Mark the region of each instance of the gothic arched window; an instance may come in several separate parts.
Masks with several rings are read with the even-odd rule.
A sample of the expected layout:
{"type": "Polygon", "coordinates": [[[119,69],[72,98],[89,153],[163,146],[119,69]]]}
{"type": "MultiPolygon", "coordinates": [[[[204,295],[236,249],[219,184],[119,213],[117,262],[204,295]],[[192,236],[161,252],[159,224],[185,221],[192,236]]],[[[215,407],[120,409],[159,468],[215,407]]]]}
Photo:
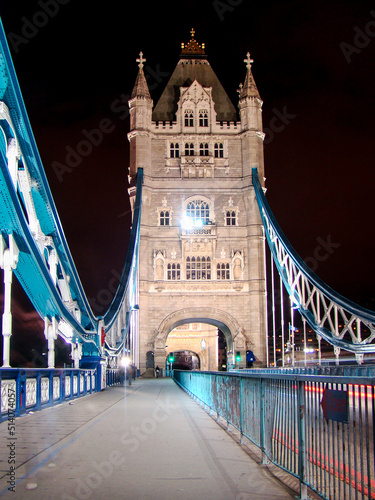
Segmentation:
{"type": "Polygon", "coordinates": [[[206,224],[209,222],[210,212],[209,206],[208,202],[198,199],[187,202],[186,210],[186,215],[194,224],[198,221],[202,221],[202,224],[206,224]]]}
{"type": "Polygon", "coordinates": [[[209,256],[207,257],[202,257],[202,279],[207,279],[207,280],[211,279],[211,260],[209,256]]]}
{"type": "Polygon", "coordinates": [[[194,144],[192,143],[186,143],[185,146],[185,155],[188,156],[194,156],[194,144]]]}
{"type": "Polygon", "coordinates": [[[159,225],[162,226],[169,226],[170,220],[170,216],[169,211],[162,211],[160,212],[159,225]]]}
{"type": "Polygon", "coordinates": [[[175,263],[171,264],[168,264],[167,269],[167,279],[170,280],[180,280],[180,264],[176,264],[175,263]]]}
{"type": "Polygon", "coordinates": [[[217,266],[217,279],[220,280],[229,280],[230,278],[230,272],[229,263],[218,263],[217,266]]]}
{"type": "Polygon", "coordinates": [[[184,115],[185,121],[185,126],[188,127],[193,127],[194,125],[194,115],[192,110],[186,110],[184,115]]]}
{"type": "Polygon", "coordinates": [[[203,256],[203,257],[198,256],[196,257],[187,257],[186,262],[186,279],[191,280],[202,280],[211,279],[211,258],[203,256]]]}
{"type": "Polygon", "coordinates": [[[200,156],[208,156],[209,154],[209,144],[207,143],[200,143],[200,156]]]}
{"type": "Polygon", "coordinates": [[[170,146],[170,157],[173,158],[179,158],[180,156],[179,144],[177,143],[171,143],[170,146]]]}
{"type": "Polygon", "coordinates": [[[227,211],[226,214],[226,225],[228,226],[232,225],[235,226],[236,224],[236,211],[227,211]]]}
{"type": "Polygon", "coordinates": [[[202,127],[208,127],[208,112],[205,110],[200,110],[199,113],[199,126],[202,127]]]}
{"type": "Polygon", "coordinates": [[[223,143],[215,143],[214,146],[214,154],[215,158],[223,158],[224,156],[224,152],[223,143]]]}

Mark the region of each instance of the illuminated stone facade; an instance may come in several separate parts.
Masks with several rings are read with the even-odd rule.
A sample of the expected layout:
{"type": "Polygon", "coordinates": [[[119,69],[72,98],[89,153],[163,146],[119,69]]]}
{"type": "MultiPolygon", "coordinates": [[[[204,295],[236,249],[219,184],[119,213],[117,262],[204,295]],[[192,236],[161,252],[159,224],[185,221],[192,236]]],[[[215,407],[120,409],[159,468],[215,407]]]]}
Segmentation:
{"type": "MultiPolygon", "coordinates": [[[[202,45],[197,44],[192,31],[192,40],[182,48],[181,57],[164,91],[154,108],[143,70],[143,54],[138,58],[139,70],[129,105],[130,109],[130,156],[129,179],[133,186],[138,167],[144,169],[139,268],[139,365],[142,372],[146,367],[147,353],[152,352],[156,365],[165,366],[169,333],[178,326],[190,323],[205,323],[219,329],[224,333],[227,343],[229,365],[234,363],[233,355],[237,350],[242,352],[241,364],[245,365],[245,350],[249,349],[253,351],[259,363],[264,364],[266,355],[266,325],[264,259],[264,240],[261,222],[252,185],[251,168],[258,168],[260,179],[264,179],[261,100],[251,72],[252,59],[247,55],[245,80],[239,91],[238,112],[231,102],[207,60],[202,45]]],[[[130,195],[133,204],[135,192],[131,186],[130,195]]]]}

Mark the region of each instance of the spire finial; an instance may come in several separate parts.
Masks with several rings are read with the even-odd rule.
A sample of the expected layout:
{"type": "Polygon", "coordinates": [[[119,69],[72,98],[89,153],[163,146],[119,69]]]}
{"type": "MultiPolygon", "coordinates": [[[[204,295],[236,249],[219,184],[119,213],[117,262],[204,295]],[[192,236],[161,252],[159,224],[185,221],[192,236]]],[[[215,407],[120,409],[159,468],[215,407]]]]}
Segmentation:
{"type": "Polygon", "coordinates": [[[135,84],[130,98],[139,97],[152,99],[151,98],[146,80],[143,69],[146,60],[143,56],[142,50],[139,54],[139,58],[135,59],[138,63],[139,69],[135,84]]]}
{"type": "Polygon", "coordinates": [[[251,65],[255,61],[250,58],[250,54],[251,53],[247,52],[246,56],[246,60],[245,58],[244,61],[246,64],[247,69],[249,70],[251,69],[251,65]]]}
{"type": "Polygon", "coordinates": [[[139,54],[139,58],[136,59],[136,62],[140,63],[138,65],[140,69],[143,69],[144,64],[142,63],[146,62],[146,59],[143,58],[143,53],[142,50],[139,54]]]}
{"type": "Polygon", "coordinates": [[[251,69],[251,66],[254,61],[251,58],[248,51],[244,60],[247,70],[245,80],[243,86],[240,85],[239,94],[240,99],[251,97],[256,97],[260,98],[259,93],[254,80],[251,69]]]}
{"type": "Polygon", "coordinates": [[[182,49],[181,53],[182,55],[186,55],[193,56],[193,55],[204,56],[205,54],[205,44],[203,43],[199,44],[195,39],[195,30],[193,27],[190,31],[191,37],[190,41],[186,44],[185,43],[181,43],[181,49],[182,49]]]}

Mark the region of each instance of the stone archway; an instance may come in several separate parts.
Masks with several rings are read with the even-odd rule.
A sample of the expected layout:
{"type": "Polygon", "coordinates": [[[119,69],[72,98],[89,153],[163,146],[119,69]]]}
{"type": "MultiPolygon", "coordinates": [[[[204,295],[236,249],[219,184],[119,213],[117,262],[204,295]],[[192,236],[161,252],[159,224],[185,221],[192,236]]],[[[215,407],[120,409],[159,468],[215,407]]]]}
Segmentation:
{"type": "Polygon", "coordinates": [[[212,325],[220,329],[225,336],[228,351],[231,355],[232,359],[235,348],[241,350],[245,349],[246,343],[245,338],[238,323],[234,317],[224,311],[212,308],[195,307],[193,308],[188,308],[175,311],[169,315],[162,321],[154,335],[153,339],[155,356],[155,364],[162,363],[166,355],[166,348],[168,335],[173,329],[181,325],[192,323],[204,323],[212,325]]]}
{"type": "MultiPolygon", "coordinates": [[[[179,350],[172,353],[174,354],[173,369],[188,370],[193,370],[201,368],[201,360],[199,354],[193,351],[187,350],[179,350]]],[[[168,355],[166,359],[166,364],[168,364],[168,355]]]]}

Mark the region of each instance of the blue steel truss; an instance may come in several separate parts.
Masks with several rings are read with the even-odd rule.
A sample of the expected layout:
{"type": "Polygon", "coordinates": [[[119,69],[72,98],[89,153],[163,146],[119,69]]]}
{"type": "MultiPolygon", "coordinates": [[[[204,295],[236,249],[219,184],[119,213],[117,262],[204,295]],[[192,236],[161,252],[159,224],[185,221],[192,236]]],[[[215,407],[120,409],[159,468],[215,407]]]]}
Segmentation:
{"type": "Polygon", "coordinates": [[[375,352],[375,314],[371,311],[361,307],[341,296],[323,282],[305,263],[294,250],[280,228],[268,204],[258,177],[257,169],[253,168],[252,173],[253,183],[258,204],[267,240],[276,266],[291,300],[293,307],[298,310],[318,336],[324,339],[336,348],[352,352],[360,358],[363,354],[375,352]]]}
{"type": "Polygon", "coordinates": [[[1,76],[0,91],[1,107],[0,123],[3,134],[1,146],[0,184],[2,205],[0,225],[2,236],[7,242],[7,235],[12,234],[20,251],[19,261],[15,273],[38,313],[43,317],[53,317],[64,318],[74,329],[73,341],[78,335],[81,339],[92,340],[92,335],[95,331],[95,318],[87,301],[65,238],[62,227],[48,184],[29,121],[8,47],[4,31],[1,24],[0,37],[0,68],[1,76]],[[69,277],[69,286],[72,300],[76,302],[81,314],[81,321],[77,320],[70,310],[63,303],[50,274],[44,253],[37,245],[30,229],[30,208],[20,187],[20,183],[12,179],[8,166],[9,158],[9,146],[12,140],[16,140],[17,170],[29,180],[30,190],[30,201],[34,206],[35,214],[39,222],[41,233],[47,240],[46,250],[53,246],[57,253],[62,272],[69,277]]]}
{"type": "Polygon", "coordinates": [[[141,200],[143,175],[142,168],[138,172],[132,230],[126,260],[119,285],[112,304],[103,319],[94,315],[88,302],[71,255],[48,183],[27,114],[2,24],[0,20],[0,238],[0,247],[4,249],[15,243],[19,251],[18,262],[14,272],[36,310],[42,318],[57,319],[58,333],[69,342],[83,344],[83,352],[95,356],[102,354],[99,328],[114,329],[114,324],[118,331],[115,335],[107,336],[104,348],[111,354],[119,354],[129,329],[127,325],[136,290],[141,200]]]}
{"type": "Polygon", "coordinates": [[[143,169],[139,167],[137,173],[136,196],[134,205],[132,225],[125,263],[117,290],[113,299],[108,309],[103,318],[105,329],[107,333],[105,345],[108,354],[115,356],[119,355],[129,334],[129,327],[131,314],[138,309],[137,298],[138,271],[139,249],[142,193],[143,177],[143,169]]]}

